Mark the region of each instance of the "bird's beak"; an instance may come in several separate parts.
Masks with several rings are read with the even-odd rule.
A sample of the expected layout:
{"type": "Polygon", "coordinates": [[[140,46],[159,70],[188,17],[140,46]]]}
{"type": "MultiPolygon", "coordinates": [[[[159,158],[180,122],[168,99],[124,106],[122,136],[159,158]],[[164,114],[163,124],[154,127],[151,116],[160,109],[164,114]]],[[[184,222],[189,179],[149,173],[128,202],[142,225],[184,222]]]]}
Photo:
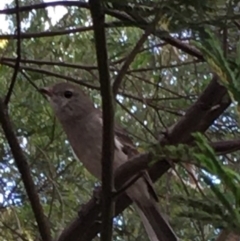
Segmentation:
{"type": "Polygon", "coordinates": [[[42,93],[45,97],[49,98],[48,99],[52,97],[53,94],[51,89],[47,87],[43,87],[45,88],[41,88],[39,89],[40,93],[42,93]]]}

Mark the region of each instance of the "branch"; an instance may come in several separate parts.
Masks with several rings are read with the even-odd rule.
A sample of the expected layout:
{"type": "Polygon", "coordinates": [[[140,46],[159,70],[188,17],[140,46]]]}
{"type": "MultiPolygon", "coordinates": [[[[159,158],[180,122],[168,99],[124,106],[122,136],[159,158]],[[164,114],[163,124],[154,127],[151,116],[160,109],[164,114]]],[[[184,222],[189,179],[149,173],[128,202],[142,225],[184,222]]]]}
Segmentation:
{"type": "Polygon", "coordinates": [[[113,100],[110,77],[109,75],[108,60],[106,44],[105,27],[104,29],[105,16],[101,4],[101,0],[89,0],[90,9],[92,17],[94,29],[94,33],[95,43],[97,58],[99,73],[100,85],[100,90],[102,97],[103,125],[102,153],[102,161],[101,159],[102,167],[102,220],[101,241],[112,241],[112,232],[113,202],[112,198],[113,184],[113,170],[114,148],[114,109],[113,100]]]}
{"type": "MultiPolygon", "coordinates": [[[[140,154],[132,158],[126,163],[125,163],[118,168],[115,173],[114,181],[116,190],[118,190],[122,188],[130,179],[142,171],[147,170],[148,170],[152,160],[153,160],[154,155],[150,153],[143,153],[145,154],[140,154]]],[[[211,146],[219,155],[221,151],[227,152],[233,152],[237,150],[240,150],[240,140],[230,140],[228,141],[223,141],[210,143],[211,146]]],[[[158,160],[158,162],[167,161],[163,159],[162,160],[158,160]]],[[[171,161],[177,162],[180,160],[173,160],[171,161]]]]}
{"type": "Polygon", "coordinates": [[[210,143],[211,146],[218,155],[226,154],[234,152],[240,150],[240,139],[235,140],[221,141],[210,143]]]}
{"type": "Polygon", "coordinates": [[[5,98],[5,105],[7,105],[9,103],[14,86],[17,78],[17,76],[19,69],[21,57],[21,23],[19,11],[19,4],[18,0],[16,0],[15,3],[16,3],[16,7],[17,11],[16,14],[17,32],[17,57],[16,59],[14,71],[11,82],[8,92],[5,98]]]}
{"type": "MultiPolygon", "coordinates": [[[[89,8],[89,4],[84,1],[54,1],[52,2],[45,2],[37,4],[35,4],[24,6],[19,7],[19,13],[20,12],[28,12],[34,10],[43,9],[43,8],[61,6],[72,7],[72,6],[85,8],[89,8]]],[[[7,8],[9,9],[0,10],[0,14],[5,14],[9,15],[11,14],[15,14],[18,10],[17,8],[7,8]]]]}
{"type": "Polygon", "coordinates": [[[40,200],[37,193],[33,180],[31,176],[31,171],[29,167],[26,159],[22,151],[12,127],[12,125],[8,113],[8,111],[2,100],[0,100],[0,122],[5,135],[10,147],[17,166],[19,171],[32,207],[38,227],[42,240],[47,241],[51,241],[51,236],[50,229],[48,225],[47,221],[44,215],[43,209],[40,203],[40,200]]]}
{"type": "Polygon", "coordinates": [[[171,129],[168,134],[167,138],[163,139],[162,142],[163,144],[168,143],[174,144],[181,143],[187,143],[191,142],[194,138],[190,135],[195,132],[202,132],[206,131],[211,124],[213,124],[214,120],[220,116],[224,110],[228,107],[230,103],[230,99],[224,86],[220,85],[218,82],[216,75],[214,75],[212,80],[205,90],[203,92],[196,102],[188,109],[186,113],[171,129]]]}

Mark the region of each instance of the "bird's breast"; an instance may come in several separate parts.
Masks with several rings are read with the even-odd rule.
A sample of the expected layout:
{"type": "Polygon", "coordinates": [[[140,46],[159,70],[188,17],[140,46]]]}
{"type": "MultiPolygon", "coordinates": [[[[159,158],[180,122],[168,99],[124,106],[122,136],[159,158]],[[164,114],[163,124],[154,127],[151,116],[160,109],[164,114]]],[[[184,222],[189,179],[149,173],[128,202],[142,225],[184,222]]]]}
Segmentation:
{"type": "MultiPolygon", "coordinates": [[[[85,167],[91,174],[100,179],[101,179],[101,161],[102,155],[101,157],[102,151],[102,123],[101,119],[93,115],[92,116],[88,116],[84,118],[78,119],[76,118],[71,120],[67,123],[63,121],[62,125],[67,135],[67,137],[73,150],[74,154],[77,158],[85,167]]],[[[113,166],[114,170],[126,161],[127,161],[127,157],[125,155],[120,149],[116,147],[114,157],[114,162],[113,166]]]]}
{"type": "Polygon", "coordinates": [[[80,121],[77,123],[72,123],[71,127],[73,131],[69,130],[65,130],[69,141],[74,153],[76,157],[84,166],[91,174],[98,178],[102,177],[101,176],[101,151],[102,143],[101,130],[101,126],[97,123],[92,123],[92,121],[80,121]]]}

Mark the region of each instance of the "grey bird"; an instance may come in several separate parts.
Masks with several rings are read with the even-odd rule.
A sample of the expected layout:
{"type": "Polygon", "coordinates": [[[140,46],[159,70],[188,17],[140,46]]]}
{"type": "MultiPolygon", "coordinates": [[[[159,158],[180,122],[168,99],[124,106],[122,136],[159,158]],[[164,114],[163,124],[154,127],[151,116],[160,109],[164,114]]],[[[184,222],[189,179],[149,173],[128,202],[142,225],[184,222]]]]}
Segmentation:
{"type": "MultiPolygon", "coordinates": [[[[102,114],[100,110],[95,107],[89,96],[84,93],[79,86],[69,83],[61,82],[48,87],[42,88],[40,90],[47,98],[55,114],[66,134],[75,155],[83,164],[86,169],[93,175],[101,181],[101,159],[102,137],[102,114]]],[[[174,232],[166,220],[162,215],[157,204],[158,199],[153,187],[153,185],[150,178],[146,172],[144,176],[140,178],[131,186],[126,191],[127,195],[131,198],[134,203],[142,221],[146,231],[151,241],[177,241],[178,239],[174,232]]],[[[114,171],[131,157],[138,153],[130,138],[125,130],[119,126],[115,124],[115,132],[114,141],[115,145],[113,167],[114,171]]]]}

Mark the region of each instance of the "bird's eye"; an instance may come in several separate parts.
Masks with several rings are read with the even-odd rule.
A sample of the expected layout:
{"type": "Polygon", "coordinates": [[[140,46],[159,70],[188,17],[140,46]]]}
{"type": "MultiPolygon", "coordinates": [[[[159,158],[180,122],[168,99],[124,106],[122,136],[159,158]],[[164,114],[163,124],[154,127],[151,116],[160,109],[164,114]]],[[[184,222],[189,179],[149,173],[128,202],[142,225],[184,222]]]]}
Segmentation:
{"type": "Polygon", "coordinates": [[[65,98],[69,98],[68,99],[72,97],[73,93],[72,91],[65,91],[64,94],[65,98]]]}

